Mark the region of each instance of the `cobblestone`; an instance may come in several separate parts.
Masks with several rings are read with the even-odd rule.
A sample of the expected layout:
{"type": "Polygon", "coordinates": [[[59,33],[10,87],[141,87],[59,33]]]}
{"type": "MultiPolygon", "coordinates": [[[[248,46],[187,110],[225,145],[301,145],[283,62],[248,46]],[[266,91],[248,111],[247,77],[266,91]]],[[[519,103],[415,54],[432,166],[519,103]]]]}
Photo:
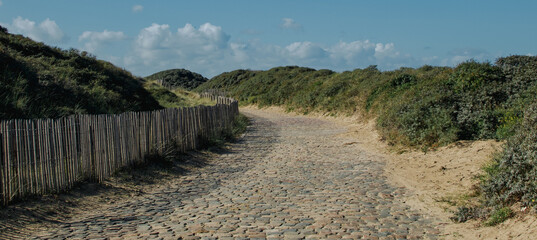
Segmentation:
{"type": "Polygon", "coordinates": [[[342,126],[328,121],[305,117],[294,117],[255,110],[247,110],[246,114],[252,117],[252,125],[241,141],[233,144],[229,151],[222,154],[208,165],[172,180],[143,195],[70,218],[47,231],[34,233],[33,239],[81,239],[96,238],[119,239],[352,239],[437,239],[439,232],[438,226],[433,219],[428,219],[396,200],[409,193],[403,188],[392,186],[383,175],[383,159],[362,150],[359,144],[344,144],[357,141],[341,136],[347,130],[342,126]]]}

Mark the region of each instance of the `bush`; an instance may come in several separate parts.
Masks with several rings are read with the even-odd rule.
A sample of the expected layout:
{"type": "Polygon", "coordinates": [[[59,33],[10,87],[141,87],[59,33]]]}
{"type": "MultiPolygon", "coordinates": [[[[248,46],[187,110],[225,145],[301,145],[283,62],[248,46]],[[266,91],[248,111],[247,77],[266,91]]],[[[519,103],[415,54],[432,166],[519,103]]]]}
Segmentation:
{"type": "Polygon", "coordinates": [[[504,151],[495,158],[493,164],[485,169],[487,175],[482,184],[482,188],[486,198],[487,204],[492,206],[499,205],[505,205],[520,201],[527,206],[533,206],[537,197],[537,103],[533,103],[524,113],[524,120],[522,124],[515,135],[509,138],[504,151]]]}
{"type": "Polygon", "coordinates": [[[412,84],[415,84],[417,81],[416,77],[412,75],[408,74],[403,74],[398,76],[391,81],[391,85],[394,87],[399,87],[412,84]]]}
{"type": "Polygon", "coordinates": [[[435,99],[425,99],[417,104],[407,105],[400,104],[394,107],[389,109],[378,117],[377,125],[385,137],[386,135],[389,143],[396,144],[405,144],[410,146],[419,147],[421,146],[426,147],[432,146],[433,147],[450,143],[457,139],[457,132],[458,130],[452,120],[451,112],[448,108],[434,107],[437,102],[435,99]]]}
{"type": "MultiPolygon", "coordinates": [[[[405,73],[396,75],[388,84],[376,89],[370,96],[366,105],[372,102],[379,105],[378,109],[373,108],[373,111],[378,111],[377,127],[390,144],[401,144],[409,146],[422,148],[435,147],[453,142],[458,139],[458,133],[460,129],[456,123],[454,114],[455,110],[454,104],[456,100],[450,85],[446,83],[447,75],[443,72],[430,75],[431,68],[424,68],[428,71],[421,70],[417,71],[413,74],[405,73]],[[428,78],[425,80],[419,80],[424,77],[428,78]]],[[[408,69],[404,71],[412,71],[408,69]]]]}
{"type": "Polygon", "coordinates": [[[507,95],[503,87],[505,80],[500,68],[489,63],[478,63],[473,61],[458,64],[448,82],[452,85],[457,98],[456,105],[456,115],[457,123],[460,128],[459,135],[459,139],[470,140],[495,138],[500,116],[497,110],[500,105],[507,100],[507,95]]]}
{"type": "Polygon", "coordinates": [[[170,69],[153,74],[149,76],[145,77],[145,79],[150,80],[162,80],[163,86],[170,88],[183,88],[187,90],[191,90],[197,87],[208,80],[208,79],[197,73],[184,69],[170,69]]]}
{"type": "Polygon", "coordinates": [[[537,89],[537,57],[525,56],[509,56],[511,57],[500,58],[496,61],[496,65],[501,69],[508,81],[504,84],[503,88],[508,96],[507,101],[503,105],[502,109],[503,113],[497,133],[497,137],[501,139],[505,139],[510,136],[514,135],[516,126],[519,126],[522,121],[525,109],[535,100],[537,89]]]}
{"type": "Polygon", "coordinates": [[[481,90],[483,86],[495,82],[502,81],[503,79],[502,73],[500,68],[489,63],[480,63],[473,60],[469,60],[471,61],[464,62],[458,65],[455,69],[449,80],[453,84],[456,91],[459,92],[475,92],[481,90]]]}
{"type": "Polygon", "coordinates": [[[489,213],[486,208],[478,207],[458,207],[458,208],[454,216],[450,218],[453,221],[458,223],[462,223],[473,219],[486,219],[489,214],[489,213]]]}

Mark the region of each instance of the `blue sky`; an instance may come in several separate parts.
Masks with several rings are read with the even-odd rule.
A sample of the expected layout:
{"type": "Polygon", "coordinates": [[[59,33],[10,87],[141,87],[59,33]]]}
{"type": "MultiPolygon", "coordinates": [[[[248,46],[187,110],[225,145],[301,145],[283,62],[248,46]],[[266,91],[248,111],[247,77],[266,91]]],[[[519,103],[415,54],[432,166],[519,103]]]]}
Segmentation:
{"type": "Polygon", "coordinates": [[[172,68],[185,68],[210,77],[228,71],[239,69],[267,69],[278,66],[295,65],[344,71],[375,65],[384,70],[390,70],[402,67],[418,67],[426,64],[440,66],[452,66],[469,59],[494,62],[497,57],[513,55],[537,55],[537,1],[455,0],[446,1],[422,0],[391,1],[375,0],[278,0],[262,1],[252,0],[216,1],[198,0],[194,1],[150,0],[129,1],[123,0],[94,0],[90,1],[74,0],[0,0],[0,25],[7,27],[11,33],[18,33],[63,49],[75,48],[88,51],[100,58],[109,61],[140,76],[146,76],[155,72],[172,68]]]}

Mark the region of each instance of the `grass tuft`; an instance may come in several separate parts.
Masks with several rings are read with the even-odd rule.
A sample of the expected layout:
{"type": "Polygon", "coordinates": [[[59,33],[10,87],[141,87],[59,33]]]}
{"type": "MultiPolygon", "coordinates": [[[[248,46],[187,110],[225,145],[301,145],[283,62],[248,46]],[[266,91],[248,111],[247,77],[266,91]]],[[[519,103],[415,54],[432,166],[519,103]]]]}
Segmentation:
{"type": "Polygon", "coordinates": [[[494,226],[499,224],[505,221],[510,218],[514,215],[513,211],[508,207],[502,207],[504,208],[500,208],[492,212],[488,218],[484,223],[485,226],[494,226]]]}

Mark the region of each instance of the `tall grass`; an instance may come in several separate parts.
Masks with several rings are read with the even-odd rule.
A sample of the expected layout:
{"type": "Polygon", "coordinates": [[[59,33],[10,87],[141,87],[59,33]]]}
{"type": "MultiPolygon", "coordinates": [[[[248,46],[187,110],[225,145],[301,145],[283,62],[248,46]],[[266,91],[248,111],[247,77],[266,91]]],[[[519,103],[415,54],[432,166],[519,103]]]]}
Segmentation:
{"type": "Polygon", "coordinates": [[[204,105],[208,106],[217,104],[215,102],[205,98],[200,98],[198,94],[194,93],[178,87],[171,90],[168,89],[159,84],[154,80],[150,80],[144,83],[145,90],[146,88],[153,98],[157,100],[160,105],[167,108],[190,107],[200,105],[204,105]]]}

